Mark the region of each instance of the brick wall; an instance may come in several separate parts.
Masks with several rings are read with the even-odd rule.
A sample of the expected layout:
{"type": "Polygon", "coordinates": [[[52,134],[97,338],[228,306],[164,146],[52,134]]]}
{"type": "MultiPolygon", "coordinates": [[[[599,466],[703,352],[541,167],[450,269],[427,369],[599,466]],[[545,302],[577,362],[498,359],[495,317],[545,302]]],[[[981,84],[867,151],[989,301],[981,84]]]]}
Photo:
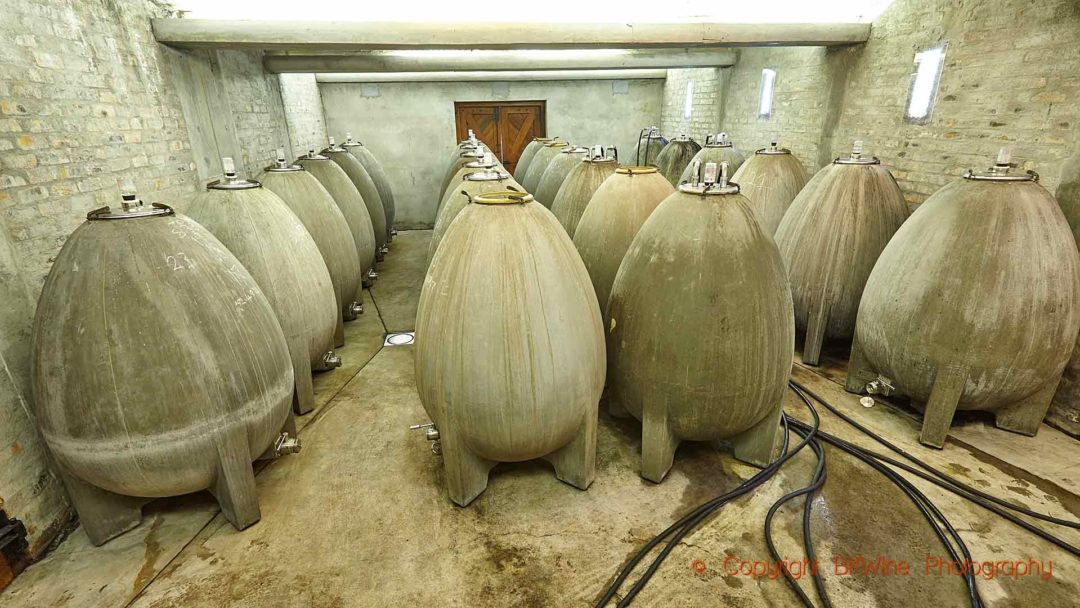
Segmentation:
{"type": "Polygon", "coordinates": [[[288,144],[288,134],[277,76],[263,73],[258,54],[236,51],[187,53],[161,47],[153,39],[148,19],[166,14],[168,7],[156,0],[0,0],[0,295],[5,303],[0,313],[0,507],[27,525],[33,554],[39,554],[67,523],[71,513],[61,484],[49,471],[46,455],[33,423],[29,382],[30,331],[35,303],[54,256],[88,210],[116,202],[118,178],[134,179],[143,199],[181,205],[220,169],[219,155],[233,155],[249,173],[271,163],[276,147],[288,144]],[[192,148],[200,150],[198,164],[192,148]]]}
{"type": "Polygon", "coordinates": [[[704,143],[704,139],[707,134],[718,131],[724,100],[724,87],[727,70],[716,68],[669,69],[664,88],[664,99],[661,122],[661,132],[665,137],[672,138],[685,133],[700,143],[704,143]],[[686,118],[684,112],[687,87],[693,81],[691,117],[686,118]]]}
{"type": "MultiPolygon", "coordinates": [[[[321,94],[314,74],[280,74],[281,90],[294,156],[304,154],[310,149],[322,149],[326,146],[328,135],[324,117],[321,94]]],[[[345,133],[334,133],[339,142],[344,140],[345,133]]]]}

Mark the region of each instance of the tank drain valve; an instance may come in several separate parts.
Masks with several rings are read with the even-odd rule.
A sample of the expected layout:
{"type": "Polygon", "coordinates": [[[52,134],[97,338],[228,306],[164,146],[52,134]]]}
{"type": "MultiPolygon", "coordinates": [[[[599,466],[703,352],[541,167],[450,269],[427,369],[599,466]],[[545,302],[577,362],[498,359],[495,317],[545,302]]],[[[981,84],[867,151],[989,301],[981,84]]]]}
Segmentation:
{"type": "Polygon", "coordinates": [[[881,395],[886,397],[892,394],[895,388],[890,379],[880,375],[875,379],[868,383],[865,388],[865,393],[872,395],[881,395]]]}
{"type": "Polygon", "coordinates": [[[350,305],[349,309],[352,315],[358,315],[363,314],[364,311],[362,302],[355,301],[350,305]]]}
{"type": "Polygon", "coordinates": [[[332,350],[325,353],[323,357],[323,365],[325,369],[332,369],[340,367],[342,364],[342,358],[332,350]]]}
{"type": "Polygon", "coordinates": [[[434,423],[426,423],[424,424],[412,425],[408,428],[412,430],[424,430],[425,439],[432,442],[431,451],[438,456],[442,452],[439,431],[434,423]]]}
{"type": "Polygon", "coordinates": [[[374,269],[370,269],[367,274],[367,278],[371,281],[373,281],[377,280],[379,275],[378,274],[374,269]]]}
{"type": "Polygon", "coordinates": [[[293,437],[287,432],[282,432],[275,442],[274,449],[275,455],[279,457],[288,454],[298,453],[301,449],[301,442],[299,437],[293,437]]]}
{"type": "Polygon", "coordinates": [[[382,254],[386,254],[389,253],[389,249],[388,246],[384,245],[383,245],[380,250],[382,254]]]}

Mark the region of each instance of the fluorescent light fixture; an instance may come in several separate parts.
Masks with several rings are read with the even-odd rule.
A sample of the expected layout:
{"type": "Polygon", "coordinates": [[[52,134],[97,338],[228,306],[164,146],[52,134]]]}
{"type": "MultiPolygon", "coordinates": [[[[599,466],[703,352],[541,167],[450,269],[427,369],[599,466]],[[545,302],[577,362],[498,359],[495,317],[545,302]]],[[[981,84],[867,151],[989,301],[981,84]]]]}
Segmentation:
{"type": "Polygon", "coordinates": [[[917,52],[914,59],[915,70],[912,76],[907,107],[905,114],[906,121],[912,124],[927,124],[931,118],[948,45],[947,41],[938,46],[917,52]]]}
{"type": "Polygon", "coordinates": [[[762,70],[760,90],[759,93],[759,104],[758,113],[759,119],[763,119],[767,120],[771,117],[775,85],[776,71],[773,69],[767,68],[762,70]]]}
{"type": "Polygon", "coordinates": [[[691,117],[693,106],[693,99],[694,83],[692,80],[687,82],[684,104],[683,117],[687,119],[691,117]]]}
{"type": "Polygon", "coordinates": [[[563,49],[495,50],[484,49],[468,50],[438,49],[421,49],[419,50],[401,50],[387,51],[386,55],[398,57],[420,59],[495,59],[508,58],[565,60],[614,57],[628,54],[628,49],[563,49]]]}

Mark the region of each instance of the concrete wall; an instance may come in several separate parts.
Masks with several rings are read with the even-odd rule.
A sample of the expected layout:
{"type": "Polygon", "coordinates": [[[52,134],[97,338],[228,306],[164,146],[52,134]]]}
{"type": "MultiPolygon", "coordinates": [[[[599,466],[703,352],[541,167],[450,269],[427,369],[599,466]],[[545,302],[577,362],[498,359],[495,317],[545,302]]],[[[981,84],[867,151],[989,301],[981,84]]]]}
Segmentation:
{"type": "Polygon", "coordinates": [[[624,94],[618,81],[597,81],[421,83],[381,83],[376,86],[353,83],[320,83],[328,133],[340,139],[347,130],[360,139],[385,165],[394,190],[399,228],[429,227],[433,224],[439,186],[455,142],[454,101],[517,100],[547,100],[547,133],[584,145],[615,143],[624,154],[630,154],[640,128],[659,123],[663,96],[663,80],[639,80],[621,81],[628,86],[624,94]]]}
{"type": "Polygon", "coordinates": [[[187,198],[220,172],[220,155],[233,155],[241,169],[250,173],[271,162],[275,148],[289,141],[277,76],[264,73],[257,54],[235,51],[183,53],[157,45],[150,32],[149,18],[164,15],[167,8],[154,0],[0,0],[0,297],[5,305],[0,310],[0,507],[27,525],[32,554],[38,555],[68,523],[72,514],[61,484],[50,472],[47,455],[34,426],[29,383],[30,334],[35,302],[56,252],[89,210],[116,202],[118,178],[134,179],[144,200],[178,205],[182,209],[187,198]]]}

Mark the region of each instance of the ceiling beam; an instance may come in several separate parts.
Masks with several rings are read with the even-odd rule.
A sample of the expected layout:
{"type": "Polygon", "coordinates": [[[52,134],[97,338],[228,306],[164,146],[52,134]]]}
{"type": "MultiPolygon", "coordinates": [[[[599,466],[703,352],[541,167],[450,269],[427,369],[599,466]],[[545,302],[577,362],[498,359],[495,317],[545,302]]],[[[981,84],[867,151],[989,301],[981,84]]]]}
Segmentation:
{"type": "Polygon", "coordinates": [[[316,74],[317,81],[321,83],[377,83],[412,82],[536,81],[575,80],[620,80],[643,79],[666,79],[666,69],[625,69],[623,70],[584,70],[508,71],[477,71],[473,72],[457,71],[446,72],[378,73],[342,73],[316,74]]]}
{"type": "Polygon", "coordinates": [[[657,49],[653,50],[629,50],[595,53],[583,51],[520,52],[510,51],[463,51],[452,56],[429,55],[424,52],[404,55],[381,51],[346,54],[314,54],[292,55],[269,54],[264,57],[264,66],[270,73],[350,73],[472,71],[572,70],[712,67],[727,67],[735,64],[735,51],[723,49],[657,49]]]}
{"type": "Polygon", "coordinates": [[[851,23],[772,24],[704,23],[557,23],[289,21],[210,20],[165,18],[152,20],[153,33],[158,41],[171,46],[237,48],[284,51],[342,51],[413,49],[642,48],[784,45],[821,46],[861,43],[868,40],[871,24],[851,23]]]}

